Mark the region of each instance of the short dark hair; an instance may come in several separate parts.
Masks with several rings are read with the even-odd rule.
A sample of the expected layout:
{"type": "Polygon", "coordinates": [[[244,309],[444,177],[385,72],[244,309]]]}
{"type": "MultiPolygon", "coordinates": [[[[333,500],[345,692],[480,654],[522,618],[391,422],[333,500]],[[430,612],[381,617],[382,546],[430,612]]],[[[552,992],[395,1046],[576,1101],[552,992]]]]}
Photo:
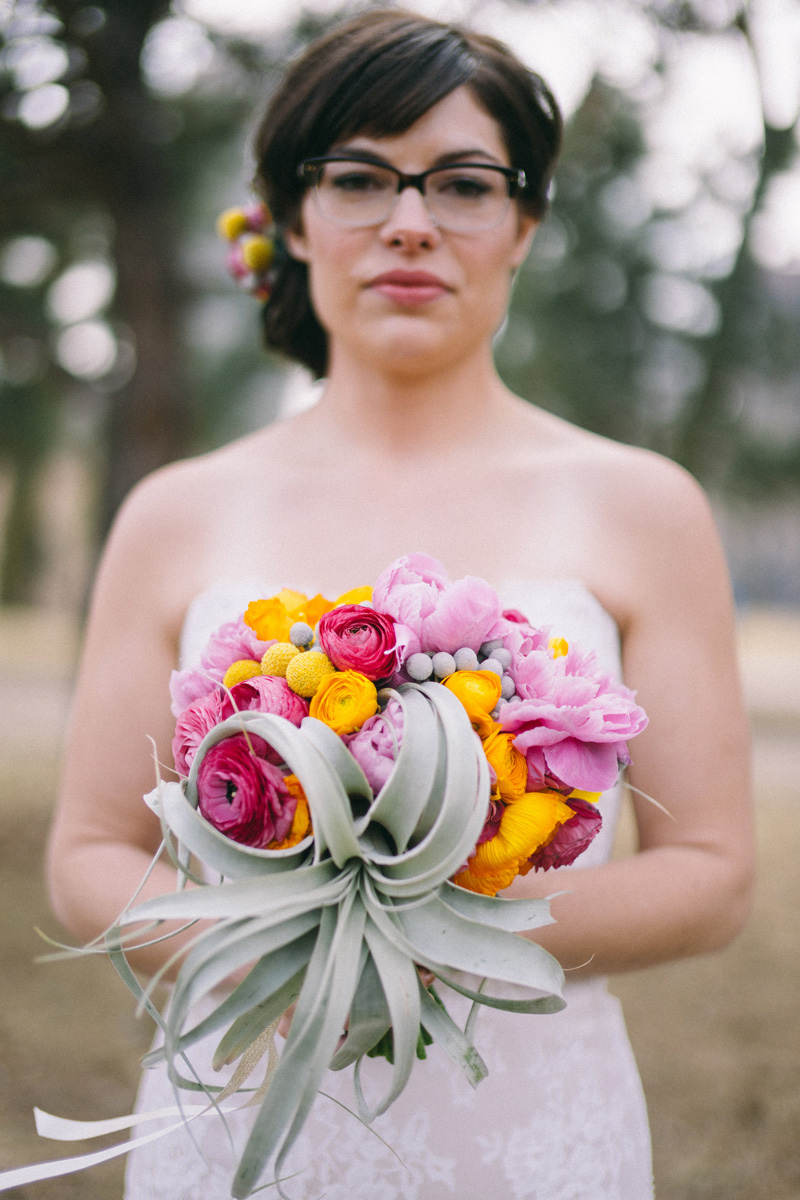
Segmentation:
{"type": "MultiPolygon", "coordinates": [[[[467,86],[500,127],[512,166],[524,169],[528,183],[518,195],[520,208],[539,219],[545,214],[550,180],[561,145],[563,123],[556,101],[545,83],[496,39],[395,9],[379,9],[366,12],[339,25],[311,44],[292,65],[271,100],[255,136],[256,171],[255,188],[268,204],[279,231],[296,228],[306,184],[298,177],[298,165],[307,158],[324,155],[333,145],[358,134],[387,138],[406,131],[437,103],[459,86],[467,86]]],[[[325,375],[328,355],[327,334],[318,321],[310,299],[306,265],[286,255],[277,270],[272,293],[262,312],[265,344],[308,366],[317,377],[325,375]]]]}

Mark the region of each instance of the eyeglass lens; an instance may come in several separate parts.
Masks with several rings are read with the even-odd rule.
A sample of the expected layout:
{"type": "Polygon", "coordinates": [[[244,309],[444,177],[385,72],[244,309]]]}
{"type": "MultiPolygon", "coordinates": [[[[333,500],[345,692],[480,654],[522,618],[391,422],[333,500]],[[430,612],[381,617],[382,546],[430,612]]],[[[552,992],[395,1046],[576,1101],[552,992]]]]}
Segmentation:
{"type": "MultiPolygon", "coordinates": [[[[509,183],[505,175],[488,167],[456,165],[434,169],[424,179],[424,197],[429,212],[436,224],[447,230],[466,231],[490,228],[502,219],[510,203],[509,183]]],[[[387,167],[355,160],[324,163],[316,172],[315,187],[318,204],[323,215],[341,224],[356,226],[379,224],[388,218],[397,200],[399,172],[387,167]]]]}

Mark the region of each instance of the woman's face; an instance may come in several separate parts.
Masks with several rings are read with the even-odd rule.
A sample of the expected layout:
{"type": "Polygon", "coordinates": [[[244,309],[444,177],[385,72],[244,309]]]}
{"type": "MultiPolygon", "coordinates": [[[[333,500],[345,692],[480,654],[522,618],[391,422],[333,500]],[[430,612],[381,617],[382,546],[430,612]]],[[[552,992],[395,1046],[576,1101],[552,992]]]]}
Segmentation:
{"type": "MultiPolygon", "coordinates": [[[[338,224],[321,213],[310,190],[301,208],[302,229],[287,236],[289,253],[308,264],[312,299],[318,318],[330,337],[332,362],[341,353],[412,375],[460,361],[486,346],[505,316],[512,274],[527,253],[537,223],[512,202],[500,222],[491,228],[467,233],[444,231],[433,220],[418,189],[404,188],[391,214],[382,224],[359,228],[338,224]]],[[[466,87],[458,88],[434,106],[403,134],[382,138],[360,135],[332,147],[329,153],[368,152],[406,174],[418,174],[432,167],[456,161],[511,166],[499,126],[466,87]]]]}

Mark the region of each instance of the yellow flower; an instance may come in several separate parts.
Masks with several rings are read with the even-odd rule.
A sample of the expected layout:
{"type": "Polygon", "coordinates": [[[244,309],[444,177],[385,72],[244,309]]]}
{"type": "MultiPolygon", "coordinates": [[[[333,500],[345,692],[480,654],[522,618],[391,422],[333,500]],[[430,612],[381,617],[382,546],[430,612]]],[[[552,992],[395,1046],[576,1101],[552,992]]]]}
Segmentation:
{"type": "Polygon", "coordinates": [[[309,707],[309,715],[322,721],[340,735],[356,732],[372,716],[378,711],[377,691],[374,683],[361,673],[352,669],[324,676],[309,707]]]}
{"type": "Polygon", "coordinates": [[[287,667],[290,661],[301,652],[291,642],[283,641],[275,643],[267,649],[261,660],[261,670],[264,675],[276,676],[285,678],[287,667]]]}
{"type": "Polygon", "coordinates": [[[319,594],[311,599],[304,594],[292,589],[283,589],[276,596],[251,602],[248,607],[244,617],[245,622],[262,641],[275,640],[288,641],[292,625],[299,621],[305,622],[313,628],[323,614],[333,608],[335,604],[319,594]]]}
{"type": "Polygon", "coordinates": [[[372,598],[373,590],[371,586],[364,586],[352,589],[344,593],[337,598],[333,607],[337,607],[343,605],[353,605],[361,603],[365,601],[371,602],[372,598]]]}
{"type": "Polygon", "coordinates": [[[504,732],[498,723],[490,734],[483,740],[483,751],[488,761],[494,770],[497,778],[496,788],[501,798],[506,801],[518,799],[525,793],[527,778],[527,763],[525,757],[513,746],[514,734],[504,732]]]}
{"type": "Polygon", "coordinates": [[[554,659],[568,654],[569,646],[567,640],[562,637],[551,637],[548,641],[548,648],[552,653],[554,659]]]}
{"type": "Polygon", "coordinates": [[[323,680],[327,675],[335,673],[336,669],[324,652],[311,650],[299,653],[290,660],[286,667],[286,681],[290,688],[298,694],[306,698],[314,696],[323,680]]]}
{"type": "Polygon", "coordinates": [[[249,237],[242,239],[241,246],[242,259],[249,270],[258,272],[266,270],[270,265],[274,256],[274,246],[272,240],[257,233],[249,237]]]}
{"type": "Polygon", "coordinates": [[[479,670],[477,671],[458,671],[444,678],[441,683],[456,695],[466,710],[472,724],[481,737],[486,737],[492,732],[496,724],[489,715],[500,699],[502,686],[500,678],[495,672],[479,670]]]}
{"type": "Polygon", "coordinates": [[[248,680],[262,673],[261,664],[255,660],[246,659],[236,661],[229,666],[223,678],[223,686],[230,689],[240,682],[248,680]]]}
{"type": "Polygon", "coordinates": [[[492,896],[509,886],[519,873],[526,873],[527,861],[534,852],[552,839],[560,825],[571,819],[575,814],[558,793],[547,790],[524,795],[506,805],[497,835],[477,847],[465,870],[453,877],[456,884],[469,890],[492,896]]]}
{"type": "Polygon", "coordinates": [[[241,208],[229,208],[222,212],[217,219],[217,231],[224,240],[234,241],[249,228],[249,224],[247,216],[241,208]]]}
{"type": "Polygon", "coordinates": [[[310,813],[307,799],[301,784],[295,775],[291,774],[284,777],[284,782],[290,794],[296,797],[297,804],[290,831],[286,838],[279,842],[274,841],[267,848],[276,850],[289,848],[301,841],[312,831],[310,813]]]}

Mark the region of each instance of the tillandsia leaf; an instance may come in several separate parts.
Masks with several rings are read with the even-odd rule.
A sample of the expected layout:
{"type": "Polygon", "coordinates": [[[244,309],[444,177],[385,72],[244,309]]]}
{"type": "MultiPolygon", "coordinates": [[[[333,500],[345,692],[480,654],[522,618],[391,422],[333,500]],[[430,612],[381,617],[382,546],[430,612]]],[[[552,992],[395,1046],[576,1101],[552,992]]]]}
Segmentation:
{"type": "Polygon", "coordinates": [[[373,1048],[390,1028],[391,1020],[379,974],[371,954],[366,953],[349,1016],[349,1024],[346,1039],[332,1060],[330,1066],[332,1070],[340,1070],[356,1061],[373,1048]]]}
{"type": "Polygon", "coordinates": [[[234,1021],[220,1042],[215,1052],[212,1065],[218,1070],[234,1061],[238,1057],[294,1002],[300,992],[305,974],[305,965],[259,1004],[249,1009],[234,1021]]]}
{"type": "Polygon", "coordinates": [[[440,890],[439,897],[442,902],[461,915],[478,923],[513,932],[528,930],[555,923],[550,911],[549,901],[545,899],[512,899],[494,897],[472,892],[446,881],[440,890]]]}
{"type": "Polygon", "coordinates": [[[450,1016],[443,1004],[437,1001],[428,989],[423,988],[420,980],[421,1018],[422,1024],[432,1038],[464,1072],[471,1086],[475,1088],[488,1073],[486,1065],[467,1034],[460,1029],[450,1016]]]}
{"type": "Polygon", "coordinates": [[[392,771],[369,811],[356,828],[361,835],[371,823],[380,824],[392,834],[398,853],[405,851],[412,834],[417,841],[422,838],[433,822],[431,799],[436,799],[434,792],[441,754],[439,725],[431,711],[430,701],[417,691],[385,689],[380,694],[381,700],[396,699],[403,710],[403,739],[392,771]]]}

